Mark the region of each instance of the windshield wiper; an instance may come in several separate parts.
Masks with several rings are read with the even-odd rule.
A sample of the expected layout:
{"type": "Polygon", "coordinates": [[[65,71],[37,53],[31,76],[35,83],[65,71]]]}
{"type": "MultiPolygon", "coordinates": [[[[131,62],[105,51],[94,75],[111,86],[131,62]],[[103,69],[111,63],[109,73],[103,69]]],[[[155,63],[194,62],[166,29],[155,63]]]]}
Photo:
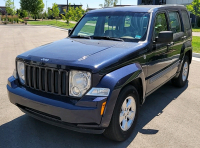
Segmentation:
{"type": "Polygon", "coordinates": [[[119,38],[114,38],[107,36],[94,36],[91,38],[96,39],[103,39],[108,40],[121,41],[125,41],[123,39],[119,38]]]}
{"type": "Polygon", "coordinates": [[[77,35],[75,36],[70,36],[70,38],[80,38],[91,39],[91,37],[89,36],[77,35]]]}

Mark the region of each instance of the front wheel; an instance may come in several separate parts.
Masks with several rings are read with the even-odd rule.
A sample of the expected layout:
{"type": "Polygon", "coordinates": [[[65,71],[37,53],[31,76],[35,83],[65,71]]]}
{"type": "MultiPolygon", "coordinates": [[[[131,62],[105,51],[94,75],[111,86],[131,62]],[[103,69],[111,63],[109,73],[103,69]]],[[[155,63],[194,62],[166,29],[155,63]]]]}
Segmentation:
{"type": "Polygon", "coordinates": [[[135,126],[137,121],[139,108],[139,96],[137,90],[132,86],[128,86],[124,88],[120,94],[117,100],[111,121],[109,127],[105,130],[104,135],[105,136],[110,139],[117,141],[123,141],[127,139],[131,134],[134,129],[135,126]]]}
{"type": "Polygon", "coordinates": [[[177,87],[184,87],[187,81],[189,73],[189,60],[188,56],[185,56],[181,70],[179,75],[178,78],[176,78],[172,79],[172,84],[177,87]]]}

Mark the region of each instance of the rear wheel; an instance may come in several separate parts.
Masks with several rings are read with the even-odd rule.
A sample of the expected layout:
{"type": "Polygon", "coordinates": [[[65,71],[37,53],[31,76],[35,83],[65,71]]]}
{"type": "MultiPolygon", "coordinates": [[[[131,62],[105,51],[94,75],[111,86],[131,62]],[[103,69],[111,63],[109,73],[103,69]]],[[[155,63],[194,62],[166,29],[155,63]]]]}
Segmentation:
{"type": "Polygon", "coordinates": [[[189,60],[188,56],[185,56],[181,70],[179,75],[178,78],[176,78],[172,79],[172,84],[177,87],[184,87],[187,81],[189,73],[189,60]]]}
{"type": "Polygon", "coordinates": [[[104,135],[108,138],[117,141],[123,141],[127,139],[131,134],[134,129],[135,126],[137,121],[139,108],[139,96],[137,90],[132,86],[127,86],[127,87],[123,89],[119,96],[117,100],[111,121],[109,127],[105,130],[104,135]]]}

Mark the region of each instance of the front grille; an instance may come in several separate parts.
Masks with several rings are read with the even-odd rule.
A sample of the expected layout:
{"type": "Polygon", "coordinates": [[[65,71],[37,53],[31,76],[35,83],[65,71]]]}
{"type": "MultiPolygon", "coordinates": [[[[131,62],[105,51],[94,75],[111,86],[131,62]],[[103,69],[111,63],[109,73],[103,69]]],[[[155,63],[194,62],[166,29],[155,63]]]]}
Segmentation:
{"type": "Polygon", "coordinates": [[[42,67],[30,65],[25,65],[25,84],[26,86],[36,90],[40,90],[41,91],[55,94],[60,95],[68,96],[68,72],[64,70],[60,70],[51,68],[42,67]]]}

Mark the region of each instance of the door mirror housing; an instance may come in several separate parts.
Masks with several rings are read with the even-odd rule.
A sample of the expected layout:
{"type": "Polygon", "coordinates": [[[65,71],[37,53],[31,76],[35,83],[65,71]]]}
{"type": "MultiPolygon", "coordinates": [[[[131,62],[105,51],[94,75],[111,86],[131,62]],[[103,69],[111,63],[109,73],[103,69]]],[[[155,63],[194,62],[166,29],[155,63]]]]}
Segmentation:
{"type": "Polygon", "coordinates": [[[165,43],[171,43],[173,40],[173,32],[171,31],[161,31],[158,35],[158,37],[156,37],[155,42],[156,44],[165,43]]]}

